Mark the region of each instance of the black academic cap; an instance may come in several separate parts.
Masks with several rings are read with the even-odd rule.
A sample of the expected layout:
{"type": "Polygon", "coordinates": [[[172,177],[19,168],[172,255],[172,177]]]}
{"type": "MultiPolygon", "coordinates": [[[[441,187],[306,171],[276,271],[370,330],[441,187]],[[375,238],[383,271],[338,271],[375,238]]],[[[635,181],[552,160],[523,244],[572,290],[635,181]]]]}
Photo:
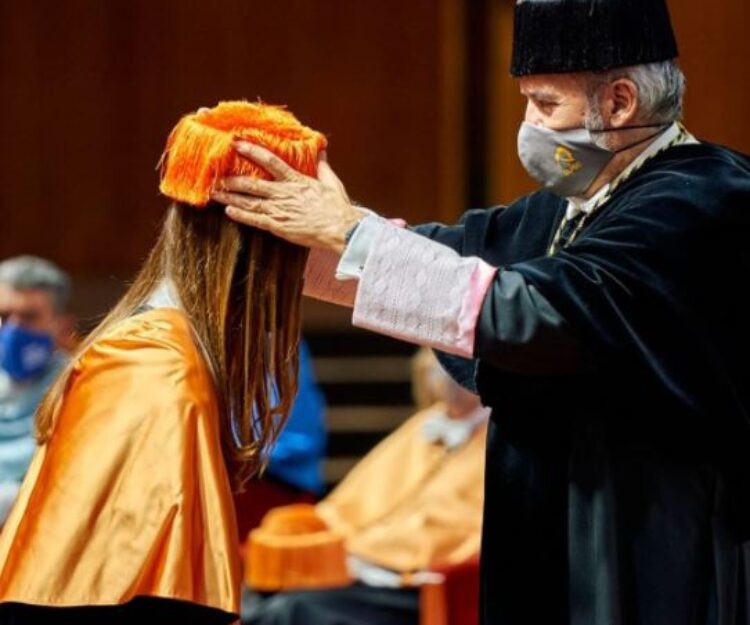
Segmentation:
{"type": "Polygon", "coordinates": [[[515,11],[513,54],[511,72],[515,77],[536,74],[607,70],[613,68],[670,60],[678,56],[677,46],[665,0],[517,0],[515,11]]]}

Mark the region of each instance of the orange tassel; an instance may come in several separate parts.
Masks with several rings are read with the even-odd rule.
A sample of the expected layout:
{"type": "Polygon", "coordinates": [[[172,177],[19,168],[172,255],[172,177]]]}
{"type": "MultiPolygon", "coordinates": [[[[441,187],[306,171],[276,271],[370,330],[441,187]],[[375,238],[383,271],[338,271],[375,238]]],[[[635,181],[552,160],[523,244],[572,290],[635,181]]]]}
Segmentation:
{"type": "Polygon", "coordinates": [[[324,135],[301,124],[294,115],[282,107],[243,101],[220,102],[216,107],[184,116],[170,134],[161,162],[161,193],[175,200],[198,207],[205,207],[210,202],[210,193],[219,177],[242,175],[272,180],[270,174],[250,161],[239,156],[231,145],[233,141],[240,139],[265,147],[301,173],[312,176],[316,175],[318,154],[326,147],[327,141],[324,135]]]}

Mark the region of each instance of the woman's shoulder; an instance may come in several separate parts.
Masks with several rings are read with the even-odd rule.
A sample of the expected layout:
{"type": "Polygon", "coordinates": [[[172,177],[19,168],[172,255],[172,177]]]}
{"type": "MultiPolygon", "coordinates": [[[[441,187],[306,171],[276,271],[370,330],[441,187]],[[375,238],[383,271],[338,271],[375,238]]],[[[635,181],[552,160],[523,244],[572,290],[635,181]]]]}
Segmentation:
{"type": "Polygon", "coordinates": [[[211,377],[204,359],[196,343],[189,320],[183,311],[170,308],[157,308],[137,314],[114,324],[100,335],[81,356],[75,366],[78,378],[107,377],[119,380],[126,384],[147,384],[152,388],[159,385],[184,392],[211,386],[211,377]]]}
{"type": "Polygon", "coordinates": [[[99,336],[94,343],[109,343],[122,341],[122,348],[136,349],[140,343],[153,345],[180,351],[192,344],[192,335],[189,319],[183,311],[175,308],[154,308],[137,313],[127,318],[114,323],[99,336]]]}

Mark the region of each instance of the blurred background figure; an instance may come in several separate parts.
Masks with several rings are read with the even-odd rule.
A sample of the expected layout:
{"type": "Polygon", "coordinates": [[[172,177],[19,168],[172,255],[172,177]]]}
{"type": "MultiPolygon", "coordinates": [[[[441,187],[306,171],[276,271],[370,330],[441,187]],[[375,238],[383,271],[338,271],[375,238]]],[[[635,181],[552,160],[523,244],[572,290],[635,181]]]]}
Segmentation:
{"type": "Polygon", "coordinates": [[[298,392],[289,418],[270,453],[269,465],[265,474],[246,484],[243,492],[235,495],[235,502],[240,540],[244,542],[249,531],[258,526],[262,518],[271,508],[301,502],[314,502],[323,492],[322,462],[326,451],[326,406],[324,397],[316,381],[311,354],[307,343],[303,340],[300,344],[299,359],[298,392]]]}
{"type": "Polygon", "coordinates": [[[71,281],[68,275],[50,261],[32,256],[19,256],[0,262],[0,526],[4,523],[28,467],[35,448],[34,414],[47,388],[67,359],[67,348],[73,336],[73,318],[68,311],[71,293],[71,281]]]}
{"type": "Polygon", "coordinates": [[[325,402],[323,395],[316,383],[311,354],[305,341],[300,341],[298,391],[290,418],[271,452],[268,476],[286,485],[303,492],[320,495],[323,489],[323,483],[320,464],[325,452],[326,441],[325,402]]]}
{"type": "MultiPolygon", "coordinates": [[[[479,550],[484,476],[484,456],[488,411],[480,405],[478,397],[458,386],[444,371],[429,350],[420,350],[414,361],[414,388],[419,400],[429,403],[370,452],[314,511],[331,533],[344,538],[351,585],[315,591],[315,570],[303,572],[311,580],[309,588],[272,594],[247,593],[243,605],[243,623],[250,625],[381,625],[417,624],[419,617],[419,586],[434,579],[434,568],[460,564],[474,557],[479,550]]],[[[272,577],[278,569],[284,574],[285,566],[275,567],[280,562],[316,562],[305,554],[288,553],[298,547],[286,547],[278,536],[268,536],[263,527],[253,536],[249,547],[254,565],[263,560],[254,556],[262,552],[272,577]],[[275,555],[276,545],[282,545],[275,555]]],[[[265,571],[251,570],[245,579],[266,581],[265,571]]],[[[310,549],[317,549],[317,538],[311,536],[310,549]]]]}

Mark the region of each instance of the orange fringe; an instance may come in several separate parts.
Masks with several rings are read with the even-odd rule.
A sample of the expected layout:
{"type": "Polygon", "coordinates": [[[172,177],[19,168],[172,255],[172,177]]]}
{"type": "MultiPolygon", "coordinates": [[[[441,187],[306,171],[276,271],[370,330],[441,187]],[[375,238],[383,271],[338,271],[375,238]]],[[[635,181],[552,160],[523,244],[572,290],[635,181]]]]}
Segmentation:
{"type": "Polygon", "coordinates": [[[352,584],[346,563],[345,539],[341,534],[328,528],[311,504],[294,504],[273,509],[266,514],[259,527],[250,532],[245,553],[245,581],[253,589],[259,591],[269,591],[334,588],[352,584]]]}
{"type": "Polygon", "coordinates": [[[209,203],[211,190],[219,178],[235,175],[245,175],[271,180],[271,175],[260,167],[238,155],[231,145],[234,140],[242,139],[267,148],[301,173],[312,176],[316,175],[318,154],[326,147],[327,141],[324,135],[301,124],[294,115],[282,107],[243,101],[220,102],[215,108],[183,116],[170,134],[161,161],[161,193],[175,200],[202,208],[209,203]]]}

